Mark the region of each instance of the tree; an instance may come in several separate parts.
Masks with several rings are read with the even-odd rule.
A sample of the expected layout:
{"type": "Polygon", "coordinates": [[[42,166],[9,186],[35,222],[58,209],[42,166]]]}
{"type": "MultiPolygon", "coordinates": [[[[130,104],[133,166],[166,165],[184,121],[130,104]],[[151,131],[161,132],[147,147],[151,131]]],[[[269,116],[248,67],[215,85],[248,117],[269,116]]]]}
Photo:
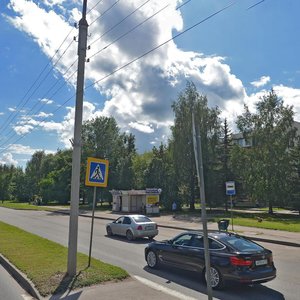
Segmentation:
{"type": "Polygon", "coordinates": [[[152,159],[145,173],[146,177],[145,179],[146,187],[151,188],[161,188],[162,192],[160,196],[160,202],[164,207],[171,208],[171,205],[174,200],[176,196],[177,189],[175,183],[175,178],[172,155],[169,147],[162,144],[158,147],[160,148],[153,147],[152,152],[152,159]]]}
{"type": "Polygon", "coordinates": [[[291,149],[291,169],[290,167],[291,173],[291,187],[292,185],[290,196],[291,194],[290,200],[288,204],[291,208],[297,210],[300,216],[300,137],[298,137],[298,141],[295,146],[291,149]]]}
{"type": "Polygon", "coordinates": [[[153,157],[153,151],[149,151],[142,154],[136,154],[133,159],[134,179],[134,188],[137,189],[145,189],[147,186],[147,182],[146,184],[147,178],[147,173],[146,175],[147,169],[148,169],[153,157]]]}
{"type": "Polygon", "coordinates": [[[30,160],[27,163],[25,170],[25,179],[27,187],[26,195],[27,194],[28,194],[30,199],[32,200],[34,196],[40,196],[39,183],[39,181],[43,178],[42,173],[42,162],[46,155],[44,151],[36,151],[32,156],[30,160]]]}
{"type": "Polygon", "coordinates": [[[224,202],[226,213],[228,210],[228,197],[226,194],[225,182],[230,181],[228,180],[233,180],[234,176],[230,166],[230,155],[232,147],[232,140],[230,132],[228,126],[227,119],[224,120],[224,125],[222,128],[222,134],[219,147],[218,146],[219,152],[220,168],[218,174],[218,178],[221,194],[222,192],[223,204],[224,202]]]}
{"type": "Polygon", "coordinates": [[[288,192],[289,186],[286,179],[290,177],[290,156],[288,148],[292,146],[294,141],[296,132],[293,126],[293,111],[291,107],[283,105],[283,100],[277,96],[273,90],[262,97],[256,105],[257,113],[251,113],[246,105],[243,114],[237,118],[237,127],[242,133],[245,139],[252,142],[252,147],[247,149],[235,148],[234,155],[234,164],[241,177],[246,188],[252,199],[268,203],[269,207],[269,213],[273,213],[273,204],[281,205],[288,192]]]}
{"type": "MultiPolygon", "coordinates": [[[[129,189],[133,188],[134,177],[132,163],[133,158],[135,154],[135,140],[134,136],[130,134],[128,135],[124,133],[121,134],[114,117],[99,117],[83,123],[82,132],[83,149],[82,162],[82,178],[81,182],[83,183],[86,169],[86,160],[88,156],[92,157],[105,159],[109,160],[109,165],[108,188],[101,189],[103,197],[111,201],[111,196],[108,190],[115,189],[120,189],[124,188],[129,189]]],[[[81,189],[82,193],[91,199],[92,194],[91,190],[87,188],[82,184],[81,189]]]]}
{"type": "Polygon", "coordinates": [[[177,101],[173,103],[172,107],[175,114],[174,126],[172,126],[172,144],[174,164],[179,196],[179,200],[183,203],[189,203],[191,211],[194,209],[195,197],[195,193],[197,189],[196,171],[194,153],[192,131],[192,111],[194,111],[196,126],[200,126],[203,160],[204,177],[206,196],[208,203],[212,203],[218,197],[217,193],[215,176],[217,157],[216,146],[219,142],[220,134],[220,129],[219,110],[217,107],[213,108],[208,108],[207,97],[199,95],[195,85],[188,81],[185,90],[179,94],[177,101]]]}

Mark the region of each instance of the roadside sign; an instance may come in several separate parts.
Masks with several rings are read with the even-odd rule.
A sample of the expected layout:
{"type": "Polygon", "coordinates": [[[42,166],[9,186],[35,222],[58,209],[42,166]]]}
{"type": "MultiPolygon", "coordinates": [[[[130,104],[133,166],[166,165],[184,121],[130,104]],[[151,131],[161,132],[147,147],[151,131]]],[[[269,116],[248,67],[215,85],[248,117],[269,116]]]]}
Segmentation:
{"type": "Polygon", "coordinates": [[[105,187],[107,186],[108,176],[108,164],[109,164],[108,160],[100,159],[89,157],[88,156],[87,163],[87,168],[86,172],[85,185],[90,186],[101,187],[105,187]]]}
{"type": "Polygon", "coordinates": [[[236,194],[235,186],[235,182],[233,181],[228,181],[225,183],[226,187],[226,195],[230,195],[231,196],[236,194]]]}

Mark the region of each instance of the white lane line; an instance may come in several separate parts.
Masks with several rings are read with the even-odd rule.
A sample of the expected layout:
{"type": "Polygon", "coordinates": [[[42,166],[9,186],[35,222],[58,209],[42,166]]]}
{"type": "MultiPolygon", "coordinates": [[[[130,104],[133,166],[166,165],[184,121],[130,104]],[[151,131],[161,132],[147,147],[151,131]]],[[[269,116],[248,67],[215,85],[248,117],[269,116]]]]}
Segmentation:
{"type": "Polygon", "coordinates": [[[23,294],[21,295],[24,300],[34,300],[36,299],[31,296],[27,294],[23,294]]]}
{"type": "Polygon", "coordinates": [[[135,279],[136,279],[146,285],[154,289],[170,295],[182,300],[197,300],[196,298],[190,297],[185,295],[181,293],[170,289],[158,284],[147,279],[136,275],[133,275],[135,279]]]}

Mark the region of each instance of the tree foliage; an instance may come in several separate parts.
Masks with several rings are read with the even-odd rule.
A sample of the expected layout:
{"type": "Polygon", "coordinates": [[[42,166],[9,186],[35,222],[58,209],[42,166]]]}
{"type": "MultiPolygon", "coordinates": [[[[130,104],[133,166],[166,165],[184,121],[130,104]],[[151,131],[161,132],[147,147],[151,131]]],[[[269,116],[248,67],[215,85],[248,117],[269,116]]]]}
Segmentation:
{"type": "Polygon", "coordinates": [[[214,175],[216,175],[217,156],[216,147],[219,142],[220,134],[220,121],[219,116],[220,112],[218,108],[209,108],[206,96],[199,95],[195,85],[188,81],[185,90],[179,94],[177,101],[173,103],[172,107],[175,115],[174,126],[172,126],[172,140],[174,167],[175,169],[176,184],[178,187],[178,194],[180,202],[189,204],[193,211],[197,187],[196,172],[192,131],[192,112],[194,112],[195,118],[195,124],[200,128],[202,148],[205,189],[207,201],[211,203],[218,198],[216,186],[217,182],[214,175]]]}
{"type": "Polygon", "coordinates": [[[293,112],[292,107],[285,107],[282,100],[273,91],[262,97],[256,105],[257,113],[251,113],[246,105],[243,114],[237,118],[237,126],[245,138],[252,142],[252,146],[248,148],[235,147],[233,163],[237,171],[240,175],[249,194],[253,199],[269,204],[269,212],[272,213],[272,208],[275,204],[279,205],[286,197],[290,188],[287,179],[290,173],[290,153],[288,148],[293,146],[296,132],[293,126],[293,112]]]}

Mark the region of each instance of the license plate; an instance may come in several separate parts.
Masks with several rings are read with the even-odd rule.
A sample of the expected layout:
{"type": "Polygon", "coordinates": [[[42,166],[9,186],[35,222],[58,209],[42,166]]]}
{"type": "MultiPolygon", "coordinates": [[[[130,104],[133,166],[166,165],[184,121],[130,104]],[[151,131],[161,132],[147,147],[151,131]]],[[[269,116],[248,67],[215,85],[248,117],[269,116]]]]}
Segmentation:
{"type": "Polygon", "coordinates": [[[153,226],[147,226],[146,225],[145,230],[152,230],[153,228],[153,226]]]}
{"type": "Polygon", "coordinates": [[[268,261],[266,260],[268,259],[261,259],[263,260],[259,260],[255,261],[255,265],[257,266],[266,265],[268,261]]]}

